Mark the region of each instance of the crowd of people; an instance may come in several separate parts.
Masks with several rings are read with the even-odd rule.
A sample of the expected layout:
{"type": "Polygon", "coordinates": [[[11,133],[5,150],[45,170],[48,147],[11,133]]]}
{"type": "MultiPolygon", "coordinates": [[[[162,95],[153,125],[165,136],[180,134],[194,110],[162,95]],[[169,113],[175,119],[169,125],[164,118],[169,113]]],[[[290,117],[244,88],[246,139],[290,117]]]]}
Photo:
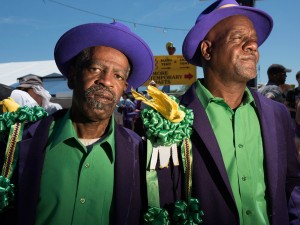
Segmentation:
{"type": "MultiPolygon", "coordinates": [[[[66,31],[57,42],[54,51],[54,59],[59,70],[67,78],[69,88],[73,90],[72,103],[70,109],[60,109],[35,122],[11,124],[11,131],[4,134],[0,132],[0,167],[2,171],[0,178],[0,225],[39,225],[92,224],[111,225],[169,224],[276,225],[300,224],[300,168],[295,140],[295,129],[292,124],[290,111],[295,113],[295,121],[300,117],[297,113],[299,89],[284,93],[278,88],[284,83],[286,73],[291,71],[276,63],[268,69],[269,83],[272,91],[256,91],[247,87],[247,82],[256,77],[259,58],[259,48],[267,39],[273,29],[273,20],[269,14],[256,8],[239,5],[235,0],[217,0],[201,13],[185,38],[182,47],[183,56],[187,61],[203,70],[204,78],[197,80],[177,101],[161,93],[153,82],[148,88],[150,96],[138,95],[143,100],[135,101],[128,96],[128,88],[136,89],[150,79],[155,65],[152,51],[145,41],[121,22],[83,24],[66,31]],[[141,120],[140,112],[145,107],[149,121],[141,120]],[[144,134],[134,131],[138,126],[144,134]],[[175,133],[168,139],[172,129],[175,133]]],[[[24,91],[34,99],[39,106],[46,108],[50,103],[49,96],[36,77],[31,79],[27,77],[13,92],[24,91]]],[[[20,104],[27,101],[19,101],[20,97],[14,97],[20,104]]]]}
{"type": "Polygon", "coordinates": [[[295,141],[298,153],[299,161],[300,159],[300,100],[300,71],[297,72],[295,78],[298,84],[295,88],[290,86],[285,83],[287,75],[292,70],[286,68],[282,65],[278,64],[272,64],[267,71],[268,77],[268,81],[266,85],[262,85],[257,91],[268,98],[281,103],[285,105],[290,113],[292,126],[295,132],[295,141]]]}

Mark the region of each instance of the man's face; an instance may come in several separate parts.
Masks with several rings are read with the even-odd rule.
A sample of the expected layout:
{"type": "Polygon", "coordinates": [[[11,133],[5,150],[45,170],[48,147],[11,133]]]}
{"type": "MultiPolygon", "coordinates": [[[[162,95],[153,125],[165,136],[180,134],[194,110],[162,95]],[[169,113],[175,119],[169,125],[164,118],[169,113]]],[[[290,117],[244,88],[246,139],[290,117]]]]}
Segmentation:
{"type": "Polygon", "coordinates": [[[238,15],[229,17],[223,20],[213,27],[211,31],[207,35],[204,39],[209,41],[211,44],[209,51],[211,57],[208,63],[209,66],[220,79],[224,81],[232,81],[245,83],[251,79],[255,78],[257,74],[256,66],[259,60],[259,56],[256,32],[251,21],[247,17],[238,15]]]}
{"type": "Polygon", "coordinates": [[[28,90],[27,88],[27,93],[37,102],[39,106],[42,106],[43,104],[43,98],[42,96],[35,93],[33,89],[34,88],[29,88],[28,90]]]}
{"type": "Polygon", "coordinates": [[[93,55],[89,63],[84,68],[81,74],[75,76],[72,83],[73,91],[73,101],[72,108],[76,109],[71,111],[77,115],[77,118],[82,117],[89,121],[99,121],[109,119],[113,112],[115,107],[119,100],[122,94],[127,88],[127,81],[129,69],[130,68],[128,59],[124,54],[117,50],[109,47],[99,46],[94,49],[93,55]]]}
{"type": "Polygon", "coordinates": [[[278,73],[275,75],[277,80],[278,85],[280,85],[285,84],[286,78],[287,77],[286,72],[282,72],[278,73]]]}

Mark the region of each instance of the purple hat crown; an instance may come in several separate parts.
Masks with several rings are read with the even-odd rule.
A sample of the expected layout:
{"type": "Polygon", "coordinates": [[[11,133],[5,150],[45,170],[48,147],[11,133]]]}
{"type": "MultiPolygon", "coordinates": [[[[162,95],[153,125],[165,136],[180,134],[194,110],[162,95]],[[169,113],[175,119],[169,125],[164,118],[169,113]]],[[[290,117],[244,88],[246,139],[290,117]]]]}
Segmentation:
{"type": "Polygon", "coordinates": [[[64,33],[58,41],[55,47],[54,54],[55,61],[59,70],[64,76],[68,77],[68,68],[70,63],[73,58],[86,48],[96,46],[107,46],[116,49],[126,55],[131,64],[131,71],[128,79],[129,87],[137,88],[147,81],[150,77],[154,69],[154,58],[151,50],[147,44],[140,37],[135,34],[125,25],[119,22],[114,22],[109,24],[99,23],[90,23],[77,26],[64,33]]]}
{"type": "Polygon", "coordinates": [[[271,32],[273,25],[273,21],[271,17],[266,13],[260,10],[253,7],[244,6],[240,6],[235,0],[218,0],[206,8],[198,17],[194,25],[189,32],[186,37],[183,44],[182,48],[182,52],[185,59],[190,63],[197,66],[201,66],[200,57],[200,53],[198,47],[209,31],[218,23],[222,20],[228,17],[236,15],[242,15],[247,17],[252,22],[257,34],[258,38],[258,42],[257,42],[259,46],[265,41],[271,32]]]}
{"type": "Polygon", "coordinates": [[[200,20],[201,20],[202,17],[208,14],[217,9],[226,7],[239,6],[239,5],[236,1],[228,0],[222,0],[224,1],[219,0],[215,2],[205,9],[198,17],[196,21],[196,23],[200,20]]]}

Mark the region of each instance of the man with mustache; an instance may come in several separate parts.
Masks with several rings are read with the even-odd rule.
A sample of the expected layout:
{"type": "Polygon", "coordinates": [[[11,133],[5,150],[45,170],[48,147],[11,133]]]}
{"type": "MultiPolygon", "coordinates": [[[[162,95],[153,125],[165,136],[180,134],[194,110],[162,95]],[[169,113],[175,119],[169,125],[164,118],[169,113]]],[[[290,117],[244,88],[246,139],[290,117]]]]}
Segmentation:
{"type": "Polygon", "coordinates": [[[144,177],[145,175],[141,157],[142,151],[142,140],[137,134],[115,123],[113,115],[114,109],[122,94],[129,88],[136,88],[143,84],[152,74],[154,67],[153,55],[147,44],[122,23],[116,22],[110,24],[94,23],[80,25],[69,30],[58,40],[54,52],[55,61],[60,71],[68,80],[68,86],[73,90],[72,105],[69,110],[62,110],[34,124],[24,131],[23,138],[19,145],[19,166],[15,171],[12,181],[17,180],[17,212],[8,209],[0,215],[2,224],[36,224],[44,225],[87,224],[91,225],[95,224],[104,225],[114,224],[118,225],[122,224],[139,225],[143,208],[142,201],[144,177]]]}
{"type": "Polygon", "coordinates": [[[185,58],[189,63],[203,68],[204,78],[197,80],[181,98],[180,104],[194,111],[193,132],[191,136],[192,146],[192,185],[187,188],[184,183],[185,173],[183,162],[181,167],[171,166],[166,169],[158,170],[158,178],[161,207],[172,209],[171,204],[178,200],[185,200],[188,205],[186,209],[182,207],[175,208],[174,219],[191,224],[199,224],[199,215],[203,217],[203,224],[242,225],[266,224],[279,225],[300,224],[300,167],[297,161],[297,153],[293,139],[293,131],[291,126],[289,113],[284,105],[269,99],[246,87],[248,80],[255,78],[257,73],[256,65],[259,59],[258,47],[266,40],[272,29],[273,23],[271,17],[266,13],[256,8],[241,6],[233,0],[221,0],[215,2],[202,12],[184,40],[182,51],[185,58]],[[185,198],[186,190],[191,190],[191,197],[199,201],[203,216],[197,207],[192,207],[195,201],[189,201],[185,198]]]}

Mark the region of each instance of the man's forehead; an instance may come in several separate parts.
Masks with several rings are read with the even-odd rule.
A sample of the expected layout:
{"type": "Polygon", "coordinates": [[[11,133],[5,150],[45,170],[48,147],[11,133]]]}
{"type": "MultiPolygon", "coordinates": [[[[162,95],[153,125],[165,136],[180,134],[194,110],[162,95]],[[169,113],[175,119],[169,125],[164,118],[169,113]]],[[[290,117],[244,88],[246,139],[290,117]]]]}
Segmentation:
{"type": "Polygon", "coordinates": [[[250,19],[245,16],[241,15],[235,15],[226,18],[222,20],[213,27],[208,33],[208,35],[213,32],[218,32],[223,31],[221,32],[226,32],[230,31],[239,26],[242,27],[249,27],[254,29],[253,23],[252,23],[250,19]]]}
{"type": "Polygon", "coordinates": [[[249,18],[243,15],[235,15],[228,17],[222,20],[213,27],[212,29],[217,26],[219,25],[223,26],[227,24],[246,24],[251,26],[252,28],[253,26],[253,24],[249,18]]]}

